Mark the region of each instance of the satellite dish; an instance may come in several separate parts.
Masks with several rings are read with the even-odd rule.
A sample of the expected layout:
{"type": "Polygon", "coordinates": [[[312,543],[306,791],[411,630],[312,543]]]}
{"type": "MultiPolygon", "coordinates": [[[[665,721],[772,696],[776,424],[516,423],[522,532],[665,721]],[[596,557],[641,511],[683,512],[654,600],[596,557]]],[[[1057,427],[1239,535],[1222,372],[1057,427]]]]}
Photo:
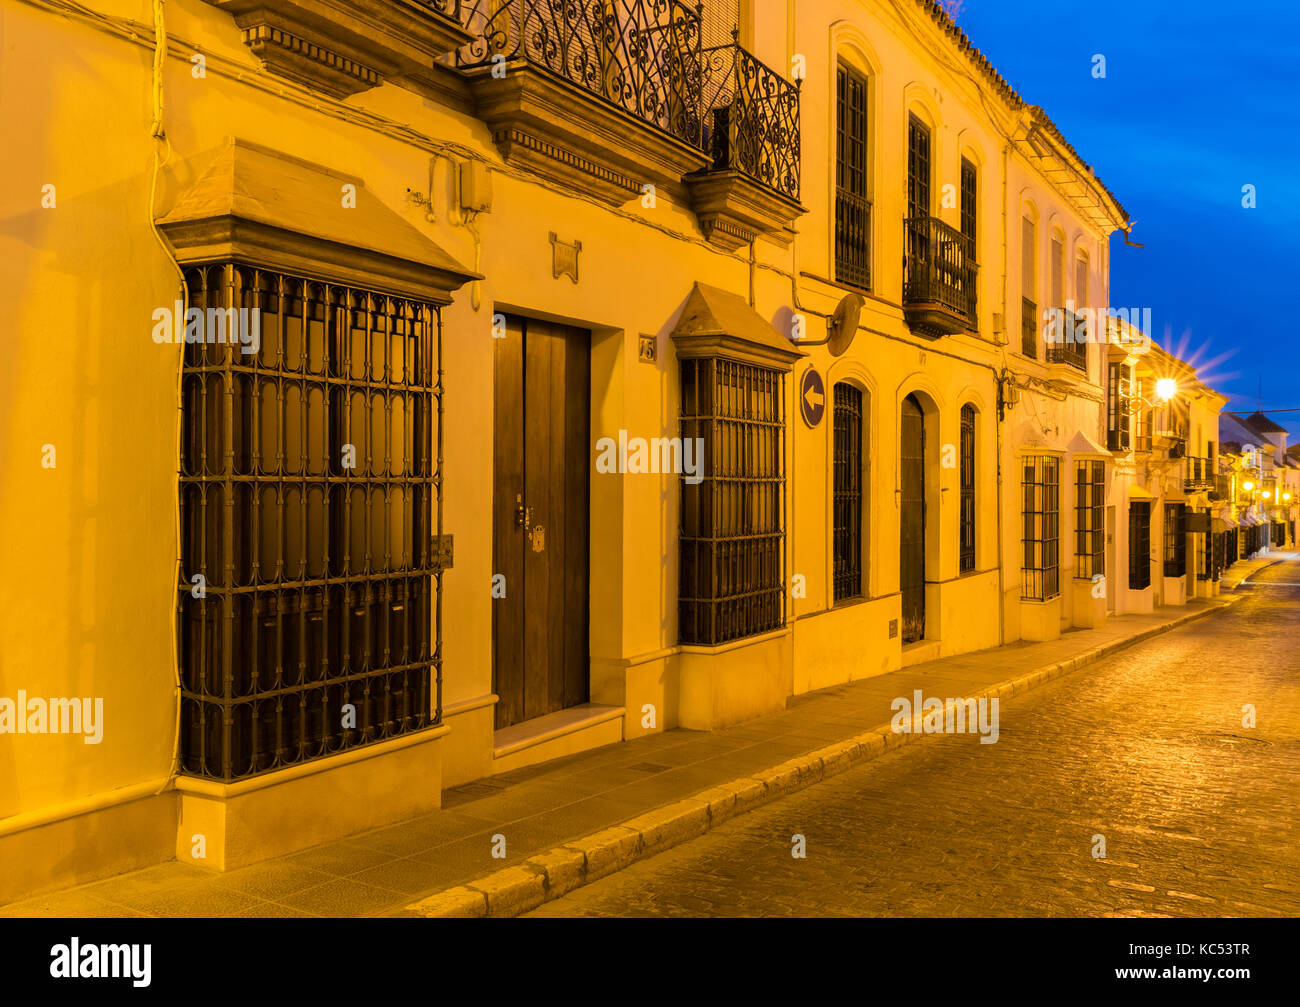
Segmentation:
{"type": "Polygon", "coordinates": [[[861,312],[865,304],[865,299],[861,294],[849,293],[841,300],[835,311],[830,324],[831,331],[827,343],[828,350],[832,356],[838,357],[845,353],[855,338],[859,325],[861,312]]]}

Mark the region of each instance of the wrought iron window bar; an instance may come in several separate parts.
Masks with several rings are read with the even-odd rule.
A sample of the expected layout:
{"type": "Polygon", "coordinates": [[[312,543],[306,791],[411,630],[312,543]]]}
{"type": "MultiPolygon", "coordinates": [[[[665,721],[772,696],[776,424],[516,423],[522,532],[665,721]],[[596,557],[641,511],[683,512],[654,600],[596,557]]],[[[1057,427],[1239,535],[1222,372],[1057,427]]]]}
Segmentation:
{"type": "Polygon", "coordinates": [[[1027,298],[1022,298],[1022,332],[1021,351],[1023,355],[1032,359],[1037,359],[1038,325],[1037,306],[1035,302],[1027,298]]]}
{"type": "Polygon", "coordinates": [[[1186,504],[1166,504],[1165,509],[1165,521],[1164,532],[1165,542],[1163,572],[1166,577],[1181,577],[1186,575],[1186,504]]]}
{"type": "Polygon", "coordinates": [[[868,87],[866,79],[852,67],[840,63],[837,72],[836,194],[835,223],[836,281],[863,290],[871,289],[871,203],[867,196],[867,119],[866,98],[868,87]]]}
{"type": "Polygon", "coordinates": [[[962,408],[960,416],[960,454],[959,573],[967,573],[974,571],[976,563],[975,506],[975,408],[967,403],[962,408]]]}
{"type": "Polygon", "coordinates": [[[940,219],[928,217],[908,217],[904,222],[905,238],[903,304],[931,304],[940,305],[962,318],[973,328],[976,323],[976,279],[978,267],[970,238],[940,219]]]}
{"type": "Polygon", "coordinates": [[[704,469],[700,483],[682,482],[679,587],[679,637],[682,643],[712,645],[759,634],[784,624],[784,374],[777,370],[718,357],[681,360],[681,437],[703,439],[704,469]]]}
{"type": "Polygon", "coordinates": [[[1130,505],[1129,524],[1129,587],[1133,590],[1143,590],[1151,585],[1151,545],[1150,541],[1151,505],[1150,501],[1132,501],[1130,505]]]}
{"type": "Polygon", "coordinates": [[[436,306],[296,276],[225,264],[188,269],[185,276],[191,307],[260,311],[260,349],[246,355],[239,344],[197,341],[184,347],[181,471],[182,550],[178,600],[182,708],[181,761],[185,773],[228,782],[420,730],[438,723],[441,715],[441,565],[433,544],[441,529],[441,330],[436,306]]]}
{"type": "Polygon", "coordinates": [[[835,601],[862,596],[863,470],[863,391],[843,382],[834,385],[833,528],[833,596],[835,601]]]}
{"type": "Polygon", "coordinates": [[[1075,528],[1076,578],[1092,579],[1095,575],[1104,573],[1104,547],[1105,464],[1099,460],[1076,461],[1076,510],[1075,528]]]}
{"type": "Polygon", "coordinates": [[[1045,601],[1059,596],[1059,459],[1053,456],[1036,455],[1023,458],[1022,479],[1022,599],[1045,601]]]}

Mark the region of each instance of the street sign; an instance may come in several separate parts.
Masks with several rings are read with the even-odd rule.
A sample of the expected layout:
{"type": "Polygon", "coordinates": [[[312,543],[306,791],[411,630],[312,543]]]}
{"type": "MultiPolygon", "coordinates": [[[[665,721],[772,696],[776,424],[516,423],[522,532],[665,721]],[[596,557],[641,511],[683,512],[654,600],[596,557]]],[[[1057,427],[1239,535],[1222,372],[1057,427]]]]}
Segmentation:
{"type": "Polygon", "coordinates": [[[800,406],[802,415],[805,422],[810,428],[816,428],[821,421],[824,412],[825,402],[825,394],[823,381],[815,368],[810,367],[804,373],[800,388],[800,406]]]}

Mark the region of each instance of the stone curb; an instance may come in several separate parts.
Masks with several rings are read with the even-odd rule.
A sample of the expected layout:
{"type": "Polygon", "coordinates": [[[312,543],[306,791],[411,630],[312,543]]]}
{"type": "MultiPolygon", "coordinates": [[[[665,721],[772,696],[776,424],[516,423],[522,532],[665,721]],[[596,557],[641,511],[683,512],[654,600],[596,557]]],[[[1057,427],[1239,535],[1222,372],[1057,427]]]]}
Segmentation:
{"type": "MultiPolygon", "coordinates": [[[[791,794],[918,739],[923,734],[895,733],[887,724],[766,769],[705,790],[690,797],[647,812],[625,822],[526,859],[523,863],[434,894],[407,906],[401,915],[437,918],[513,917],[708,831],[727,820],[786,794],[791,794]]],[[[1108,657],[1131,646],[1231,606],[1241,598],[1226,599],[1221,606],[1187,614],[1127,638],[1102,645],[1063,661],[1043,667],[962,698],[1003,698],[1027,692],[1048,681],[1108,657]]]]}

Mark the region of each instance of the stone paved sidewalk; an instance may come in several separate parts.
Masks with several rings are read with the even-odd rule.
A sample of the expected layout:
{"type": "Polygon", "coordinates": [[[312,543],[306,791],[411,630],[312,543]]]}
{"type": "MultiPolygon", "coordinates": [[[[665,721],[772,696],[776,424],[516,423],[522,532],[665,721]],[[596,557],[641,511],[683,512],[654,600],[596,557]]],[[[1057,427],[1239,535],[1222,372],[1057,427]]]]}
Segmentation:
{"type": "Polygon", "coordinates": [[[776,766],[889,725],[892,699],[922,690],[925,695],[972,696],[1062,665],[1067,669],[1082,655],[1100,656],[1186,621],[1220,610],[1236,599],[1218,599],[1159,609],[1153,614],[1112,617],[1102,629],[1070,631],[1051,643],[1023,643],[936,661],[791,699],[785,712],[716,732],[668,731],[445,790],[442,810],[426,816],[221,875],[177,861],[0,907],[0,917],[126,917],[363,916],[411,914],[406,908],[430,896],[518,865],[531,858],[713,788],[769,772],[776,766]],[[506,836],[506,858],[493,859],[494,835],[506,836]]]}
{"type": "Polygon", "coordinates": [[[1272,551],[1257,559],[1239,560],[1221,574],[1220,590],[1225,592],[1234,591],[1261,570],[1277,563],[1298,558],[1300,553],[1272,551]]]}

